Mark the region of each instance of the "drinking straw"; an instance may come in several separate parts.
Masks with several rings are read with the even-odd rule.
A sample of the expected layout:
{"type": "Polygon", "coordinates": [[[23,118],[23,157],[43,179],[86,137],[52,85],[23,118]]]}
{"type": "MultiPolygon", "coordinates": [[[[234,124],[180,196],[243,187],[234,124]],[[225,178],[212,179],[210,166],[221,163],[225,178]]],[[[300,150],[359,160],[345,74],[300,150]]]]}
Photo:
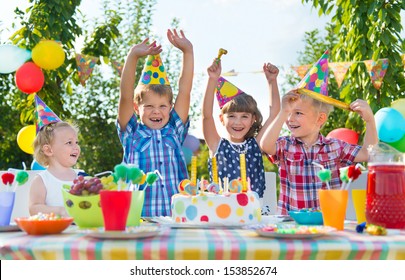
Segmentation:
{"type": "Polygon", "coordinates": [[[142,179],[144,174],[143,171],[136,167],[129,167],[127,171],[127,178],[130,182],[129,183],[129,190],[138,190],[139,188],[139,183],[140,183],[142,179]]]}

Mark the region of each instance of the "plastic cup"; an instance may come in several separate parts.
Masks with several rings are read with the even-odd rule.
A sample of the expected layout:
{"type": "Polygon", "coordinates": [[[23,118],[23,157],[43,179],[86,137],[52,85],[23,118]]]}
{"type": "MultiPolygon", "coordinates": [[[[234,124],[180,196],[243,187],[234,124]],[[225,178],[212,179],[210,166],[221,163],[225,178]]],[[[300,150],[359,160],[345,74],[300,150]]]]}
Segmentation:
{"type": "Polygon", "coordinates": [[[140,224],[141,215],[144,203],[144,196],[145,192],[143,191],[133,191],[132,193],[132,197],[131,204],[127,220],[127,226],[139,226],[140,224]]]}
{"type": "Polygon", "coordinates": [[[6,226],[10,225],[10,221],[14,205],[15,197],[15,192],[0,192],[0,226],[6,226]]]}
{"type": "Polygon", "coordinates": [[[106,231],[124,231],[126,228],[126,223],[131,203],[132,195],[131,191],[105,190],[101,190],[100,193],[100,200],[104,223],[104,227],[106,231]]]}
{"type": "Polygon", "coordinates": [[[338,230],[344,230],[344,223],[347,205],[348,197],[348,190],[325,190],[321,189],[323,190],[319,190],[319,195],[320,205],[323,216],[324,225],[336,228],[338,230]]]}
{"type": "Polygon", "coordinates": [[[355,210],[357,223],[359,224],[365,222],[366,222],[365,210],[366,208],[366,190],[354,189],[352,191],[352,197],[353,205],[355,210]]]}

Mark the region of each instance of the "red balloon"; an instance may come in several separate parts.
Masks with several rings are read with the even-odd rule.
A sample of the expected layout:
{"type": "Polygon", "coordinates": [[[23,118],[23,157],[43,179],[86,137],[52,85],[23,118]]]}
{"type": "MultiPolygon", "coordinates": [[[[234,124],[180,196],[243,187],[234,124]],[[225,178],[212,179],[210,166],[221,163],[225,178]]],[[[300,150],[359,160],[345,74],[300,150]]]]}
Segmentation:
{"type": "Polygon", "coordinates": [[[356,144],[358,143],[359,135],[354,131],[350,129],[344,128],[339,128],[331,131],[326,137],[327,138],[335,138],[346,142],[350,144],[356,144]]]}
{"type": "Polygon", "coordinates": [[[38,67],[35,63],[31,62],[27,62],[20,67],[16,72],[15,77],[15,81],[18,88],[23,92],[27,94],[32,94],[30,93],[38,92],[42,87],[44,83],[44,75],[40,67],[38,67]]]}

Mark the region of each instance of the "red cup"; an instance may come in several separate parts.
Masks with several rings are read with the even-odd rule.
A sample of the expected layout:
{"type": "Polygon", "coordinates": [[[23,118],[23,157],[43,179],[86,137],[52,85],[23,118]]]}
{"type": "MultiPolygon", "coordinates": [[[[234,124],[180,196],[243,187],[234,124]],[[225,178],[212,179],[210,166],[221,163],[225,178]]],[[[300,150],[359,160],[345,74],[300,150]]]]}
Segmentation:
{"type": "Polygon", "coordinates": [[[105,190],[100,191],[100,196],[101,208],[103,216],[104,222],[104,226],[106,231],[124,231],[126,228],[126,224],[129,211],[131,203],[132,195],[131,191],[105,190]]]}

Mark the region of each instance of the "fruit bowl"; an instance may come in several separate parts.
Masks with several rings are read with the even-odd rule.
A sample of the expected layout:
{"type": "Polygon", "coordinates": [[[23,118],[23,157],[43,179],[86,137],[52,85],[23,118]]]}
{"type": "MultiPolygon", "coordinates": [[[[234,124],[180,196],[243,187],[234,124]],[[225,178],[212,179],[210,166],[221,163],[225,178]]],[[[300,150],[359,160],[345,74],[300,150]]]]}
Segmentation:
{"type": "Polygon", "coordinates": [[[72,224],[73,220],[74,219],[70,217],[66,218],[61,218],[53,220],[32,220],[34,219],[23,217],[25,218],[15,218],[15,221],[20,229],[31,235],[39,235],[54,234],[58,234],[62,232],[72,224]]]}
{"type": "Polygon", "coordinates": [[[288,212],[289,214],[294,220],[297,224],[306,225],[323,225],[323,219],[322,212],[318,211],[309,210],[301,209],[303,210],[295,211],[290,211],[288,212]]]}
{"type": "Polygon", "coordinates": [[[104,223],[100,203],[100,194],[94,195],[84,196],[74,195],[70,193],[65,189],[62,189],[62,192],[64,200],[64,205],[66,210],[69,215],[73,218],[76,225],[81,228],[86,228],[103,227],[104,223]]]}

